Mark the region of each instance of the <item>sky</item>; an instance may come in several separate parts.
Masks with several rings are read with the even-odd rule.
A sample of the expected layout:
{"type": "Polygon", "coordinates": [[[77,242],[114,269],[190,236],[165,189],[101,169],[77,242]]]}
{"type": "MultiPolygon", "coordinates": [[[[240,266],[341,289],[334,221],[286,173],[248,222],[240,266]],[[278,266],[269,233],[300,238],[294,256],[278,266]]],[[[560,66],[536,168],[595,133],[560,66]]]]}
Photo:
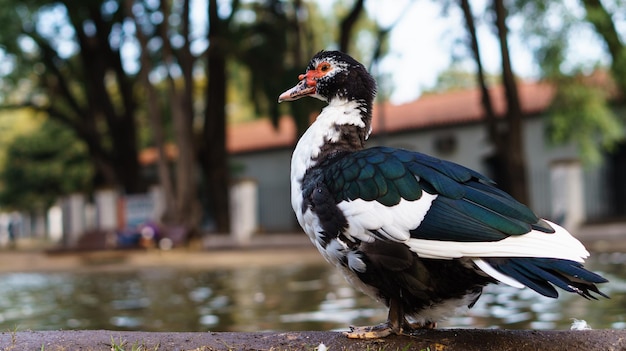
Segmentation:
{"type": "MultiPolygon", "coordinates": [[[[442,14],[440,3],[434,0],[367,0],[365,4],[368,14],[384,27],[397,22],[389,36],[389,51],[380,64],[380,70],[383,75],[391,78],[383,84],[392,88],[391,99],[392,103],[403,103],[411,101],[419,97],[423,90],[434,85],[439,74],[451,65],[453,53],[460,54],[466,49],[458,40],[464,37],[463,18],[454,0],[446,16],[442,14]]],[[[591,67],[599,60],[606,65],[610,62],[603,50],[602,44],[590,26],[582,26],[571,40],[570,61],[566,63],[573,67],[580,65],[591,67]]],[[[514,16],[509,18],[508,24],[511,30],[509,41],[514,73],[525,79],[536,79],[539,74],[538,66],[533,57],[526,38],[522,38],[517,33],[523,22],[514,16]]],[[[483,62],[487,72],[496,74],[500,71],[499,46],[489,27],[478,17],[477,28],[483,62]]],[[[204,38],[206,18],[206,0],[192,0],[192,6],[200,10],[192,10],[192,22],[197,32],[192,34],[198,38],[204,38]]],[[[138,69],[138,52],[135,41],[122,42],[123,56],[131,59],[124,60],[126,69],[132,72],[138,69]]],[[[72,33],[61,33],[58,43],[61,54],[73,52],[76,48],[70,39],[72,33]]],[[[47,13],[48,18],[43,23],[53,27],[65,21],[65,15],[57,9],[47,13]]],[[[323,11],[332,11],[334,2],[343,1],[350,6],[352,0],[308,0],[317,2],[323,11]]],[[[577,0],[563,0],[570,11],[578,17],[583,17],[583,12],[577,0]]],[[[471,0],[475,14],[483,13],[490,0],[471,0]]],[[[207,44],[206,40],[194,40],[191,48],[198,52],[204,51],[207,44]]],[[[221,11],[229,11],[230,0],[219,0],[221,11]]],[[[619,29],[626,38],[626,21],[622,15],[619,29]]],[[[469,72],[474,70],[474,63],[468,59],[463,65],[469,72]]],[[[0,65],[0,74],[12,65],[0,65]]],[[[560,18],[556,17],[550,20],[558,22],[560,18]]]]}
{"type": "MultiPolygon", "coordinates": [[[[390,34],[389,41],[390,45],[389,52],[382,61],[380,66],[381,74],[390,76],[391,81],[384,84],[392,88],[391,101],[397,104],[408,102],[418,98],[424,89],[434,86],[440,73],[451,66],[453,52],[458,54],[467,49],[458,41],[465,36],[463,17],[455,1],[450,1],[452,5],[445,17],[442,13],[440,1],[432,0],[365,0],[367,14],[384,27],[397,22],[390,34]]],[[[512,17],[507,21],[511,31],[509,41],[512,63],[515,74],[526,79],[538,79],[539,69],[525,40],[515,33],[522,24],[519,18],[512,17]]],[[[592,29],[582,27],[573,40],[570,56],[575,59],[571,66],[582,64],[592,66],[599,60],[605,64],[609,62],[602,49],[602,45],[592,29]]],[[[477,29],[484,67],[490,73],[500,73],[500,62],[499,45],[490,28],[477,18],[477,29]]],[[[334,3],[342,1],[350,7],[353,0],[309,0],[317,2],[324,12],[331,13],[334,3]]],[[[563,0],[566,7],[579,17],[584,15],[577,0],[563,0]]],[[[482,13],[491,0],[470,0],[475,14],[482,13]]],[[[192,15],[198,23],[206,22],[205,11],[193,11],[192,15]]],[[[218,0],[221,9],[228,15],[230,0],[218,0]]],[[[473,72],[475,66],[469,58],[462,66],[473,72]]],[[[204,9],[204,0],[192,0],[194,5],[204,9]]]]}
{"type": "MultiPolygon", "coordinates": [[[[400,14],[405,12],[390,34],[390,46],[389,53],[382,63],[381,69],[391,75],[393,90],[391,97],[392,103],[404,103],[418,98],[423,89],[434,85],[439,74],[451,65],[453,52],[459,52],[466,49],[457,40],[463,37],[464,20],[460,11],[454,5],[445,17],[441,14],[441,6],[432,0],[397,0],[391,1],[373,0],[366,1],[367,12],[383,25],[393,23],[400,14]]],[[[592,67],[598,60],[604,64],[609,63],[600,41],[591,27],[582,26],[576,33],[576,38],[572,38],[570,51],[571,67],[580,65],[592,67]]],[[[518,19],[510,18],[508,24],[511,30],[509,41],[512,63],[515,74],[525,79],[537,79],[540,71],[527,42],[514,32],[523,24],[518,19]]],[[[477,27],[482,59],[486,70],[491,73],[500,73],[500,63],[499,44],[489,28],[478,20],[477,27]]],[[[475,13],[479,13],[488,5],[486,0],[471,1],[475,13]]],[[[573,12],[581,11],[575,15],[582,16],[582,11],[576,2],[566,0],[566,4],[573,12]]],[[[471,60],[467,60],[463,66],[472,71],[476,68],[471,60]]]]}
{"type": "Polygon", "coordinates": [[[446,17],[442,16],[440,6],[431,1],[417,1],[403,0],[401,1],[367,1],[367,11],[383,26],[387,26],[393,23],[400,17],[389,36],[389,53],[381,64],[381,70],[391,75],[393,91],[391,98],[393,102],[400,103],[415,99],[424,87],[433,86],[439,73],[449,67],[451,63],[451,55],[454,45],[454,30],[460,27],[463,19],[453,13],[446,17]]]}

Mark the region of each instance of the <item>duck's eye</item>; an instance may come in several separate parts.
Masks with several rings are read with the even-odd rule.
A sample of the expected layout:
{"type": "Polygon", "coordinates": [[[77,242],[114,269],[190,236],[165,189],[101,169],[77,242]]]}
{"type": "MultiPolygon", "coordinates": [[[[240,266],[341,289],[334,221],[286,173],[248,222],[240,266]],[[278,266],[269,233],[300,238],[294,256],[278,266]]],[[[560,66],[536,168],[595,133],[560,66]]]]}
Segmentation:
{"type": "Polygon", "coordinates": [[[323,62],[325,63],[321,63],[318,69],[322,72],[327,72],[329,71],[331,67],[329,63],[323,62]]]}

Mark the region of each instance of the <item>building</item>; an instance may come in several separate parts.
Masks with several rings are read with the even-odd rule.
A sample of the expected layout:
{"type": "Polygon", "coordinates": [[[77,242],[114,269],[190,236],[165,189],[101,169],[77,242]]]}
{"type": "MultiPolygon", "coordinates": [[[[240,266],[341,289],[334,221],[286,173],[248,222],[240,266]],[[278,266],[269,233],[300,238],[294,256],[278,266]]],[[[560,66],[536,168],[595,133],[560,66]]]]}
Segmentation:
{"type": "MultiPolygon", "coordinates": [[[[523,133],[530,194],[530,206],[539,216],[559,222],[571,230],[584,223],[626,218],[626,164],[626,142],[622,143],[613,153],[606,155],[600,164],[586,166],[580,163],[578,151],[574,145],[551,146],[544,137],[546,111],[556,91],[549,84],[526,82],[518,85],[522,109],[525,115],[523,133]]],[[[295,125],[289,116],[283,116],[275,129],[267,118],[229,126],[227,148],[230,154],[235,183],[231,192],[233,220],[231,233],[236,242],[245,245],[253,232],[279,233],[301,231],[291,207],[290,192],[290,160],[295,141],[295,125]]],[[[492,151],[483,119],[479,90],[475,89],[423,96],[412,102],[400,105],[384,104],[374,108],[373,130],[368,146],[383,145],[414,150],[464,165],[490,176],[489,160],[492,151]]],[[[46,222],[43,212],[33,217],[23,214],[18,223],[23,236],[46,232],[50,239],[63,242],[66,247],[74,247],[86,231],[97,229],[101,233],[110,233],[137,226],[148,221],[157,221],[163,209],[163,197],[157,186],[150,193],[123,197],[114,189],[102,189],[94,194],[94,203],[89,203],[85,195],[73,194],[59,200],[59,205],[48,210],[46,222]]],[[[504,90],[496,86],[490,91],[496,114],[501,115],[505,112],[504,90]]],[[[145,166],[153,165],[157,157],[154,149],[145,149],[140,156],[140,162],[145,166]]],[[[6,226],[0,217],[0,247],[8,245],[6,226]]],[[[169,159],[176,159],[177,151],[173,145],[168,145],[166,151],[169,159]]],[[[104,247],[115,247],[114,243],[104,247]]]]}
{"type": "MultiPolygon", "coordinates": [[[[626,148],[623,144],[616,153],[606,157],[602,164],[586,167],[581,164],[575,145],[551,146],[544,136],[544,117],[555,91],[549,84],[527,82],[518,85],[522,108],[525,115],[523,132],[530,192],[530,206],[538,215],[558,221],[568,227],[577,226],[584,222],[601,220],[611,217],[626,215],[626,211],[617,197],[612,195],[626,192],[622,179],[626,179],[626,148]]],[[[423,96],[412,102],[402,105],[380,104],[374,108],[373,131],[368,146],[385,145],[418,151],[455,162],[489,175],[487,160],[491,151],[484,124],[479,90],[475,89],[423,96]]],[[[282,117],[276,130],[267,118],[233,126],[228,131],[228,149],[238,172],[235,178],[255,180],[257,186],[259,231],[267,232],[283,232],[297,230],[298,226],[290,204],[290,157],[295,141],[295,125],[289,117],[282,117]]],[[[503,87],[496,87],[490,90],[497,115],[502,115],[506,109],[503,87]]]]}

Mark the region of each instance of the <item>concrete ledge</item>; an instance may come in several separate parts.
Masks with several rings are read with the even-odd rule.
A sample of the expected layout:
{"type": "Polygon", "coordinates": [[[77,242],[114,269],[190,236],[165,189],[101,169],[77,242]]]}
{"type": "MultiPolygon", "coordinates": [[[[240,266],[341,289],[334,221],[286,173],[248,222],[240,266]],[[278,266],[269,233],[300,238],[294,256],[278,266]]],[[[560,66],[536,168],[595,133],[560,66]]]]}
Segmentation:
{"type": "Polygon", "coordinates": [[[13,332],[9,331],[0,333],[0,349],[7,351],[16,350],[73,351],[112,350],[112,342],[124,350],[147,351],[191,350],[196,351],[223,350],[270,350],[274,351],[315,350],[322,342],[331,351],[369,350],[374,351],[422,350],[435,351],[525,351],[529,350],[559,351],[626,350],[626,330],[539,331],[529,330],[455,329],[442,329],[440,330],[426,330],[413,337],[402,337],[394,336],[379,340],[364,341],[348,339],[338,332],[256,332],[252,333],[226,332],[126,332],[101,330],[87,331],[27,331],[13,332]]]}

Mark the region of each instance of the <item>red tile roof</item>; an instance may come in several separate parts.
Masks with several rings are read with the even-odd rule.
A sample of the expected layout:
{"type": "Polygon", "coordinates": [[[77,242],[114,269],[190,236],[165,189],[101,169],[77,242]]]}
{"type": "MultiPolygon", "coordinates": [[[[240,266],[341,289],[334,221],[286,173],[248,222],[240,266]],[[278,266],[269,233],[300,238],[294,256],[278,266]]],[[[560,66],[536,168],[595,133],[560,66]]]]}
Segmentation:
{"type": "Polygon", "coordinates": [[[296,128],[293,119],[289,116],[284,116],[279,119],[278,129],[273,126],[270,119],[265,118],[243,123],[232,125],[227,129],[227,150],[231,153],[247,152],[295,145],[296,128]]]}
{"type": "MultiPolygon", "coordinates": [[[[140,164],[145,165],[153,164],[157,161],[158,155],[156,147],[151,147],[147,148],[141,150],[138,157],[140,164]]],[[[167,159],[170,160],[176,159],[178,156],[178,149],[174,143],[169,143],[165,145],[164,149],[167,159]]]]}
{"type": "MultiPolygon", "coordinates": [[[[483,118],[483,112],[480,100],[480,91],[475,89],[445,93],[425,95],[412,102],[400,105],[384,104],[385,131],[389,133],[446,125],[475,122],[483,118]]],[[[273,127],[269,119],[261,119],[231,126],[228,130],[228,138],[227,149],[232,153],[250,152],[282,147],[289,147],[295,145],[295,125],[289,116],[283,116],[280,120],[278,129],[273,127]]],[[[517,85],[523,111],[527,114],[534,114],[544,110],[549,106],[555,91],[551,85],[544,83],[525,82],[517,85]]],[[[496,113],[501,116],[505,111],[504,88],[500,86],[490,89],[492,99],[496,113]]],[[[379,106],[375,106],[373,113],[373,136],[380,132],[379,115],[379,106]]]]}
{"type": "MultiPolygon", "coordinates": [[[[389,133],[441,126],[475,122],[479,121],[483,116],[482,107],[480,101],[480,93],[478,89],[471,89],[446,93],[425,95],[412,102],[400,105],[384,104],[385,131],[389,133]]],[[[288,116],[284,116],[280,119],[278,128],[273,127],[270,120],[266,118],[238,124],[232,125],[227,129],[227,150],[233,154],[266,150],[275,148],[292,147],[295,143],[295,137],[296,131],[294,121],[288,116]]],[[[554,87],[546,83],[524,82],[517,85],[523,111],[527,114],[533,114],[543,111],[549,106],[555,91],[554,87]]],[[[505,112],[504,90],[501,85],[490,89],[492,100],[496,112],[499,116],[505,112]]],[[[154,148],[144,149],[140,154],[140,163],[145,164],[155,163],[157,155],[154,148]]],[[[379,112],[379,106],[375,106],[373,113],[373,135],[380,133],[379,112]]],[[[168,157],[176,158],[176,150],[170,146],[167,150],[168,157]]]]}

